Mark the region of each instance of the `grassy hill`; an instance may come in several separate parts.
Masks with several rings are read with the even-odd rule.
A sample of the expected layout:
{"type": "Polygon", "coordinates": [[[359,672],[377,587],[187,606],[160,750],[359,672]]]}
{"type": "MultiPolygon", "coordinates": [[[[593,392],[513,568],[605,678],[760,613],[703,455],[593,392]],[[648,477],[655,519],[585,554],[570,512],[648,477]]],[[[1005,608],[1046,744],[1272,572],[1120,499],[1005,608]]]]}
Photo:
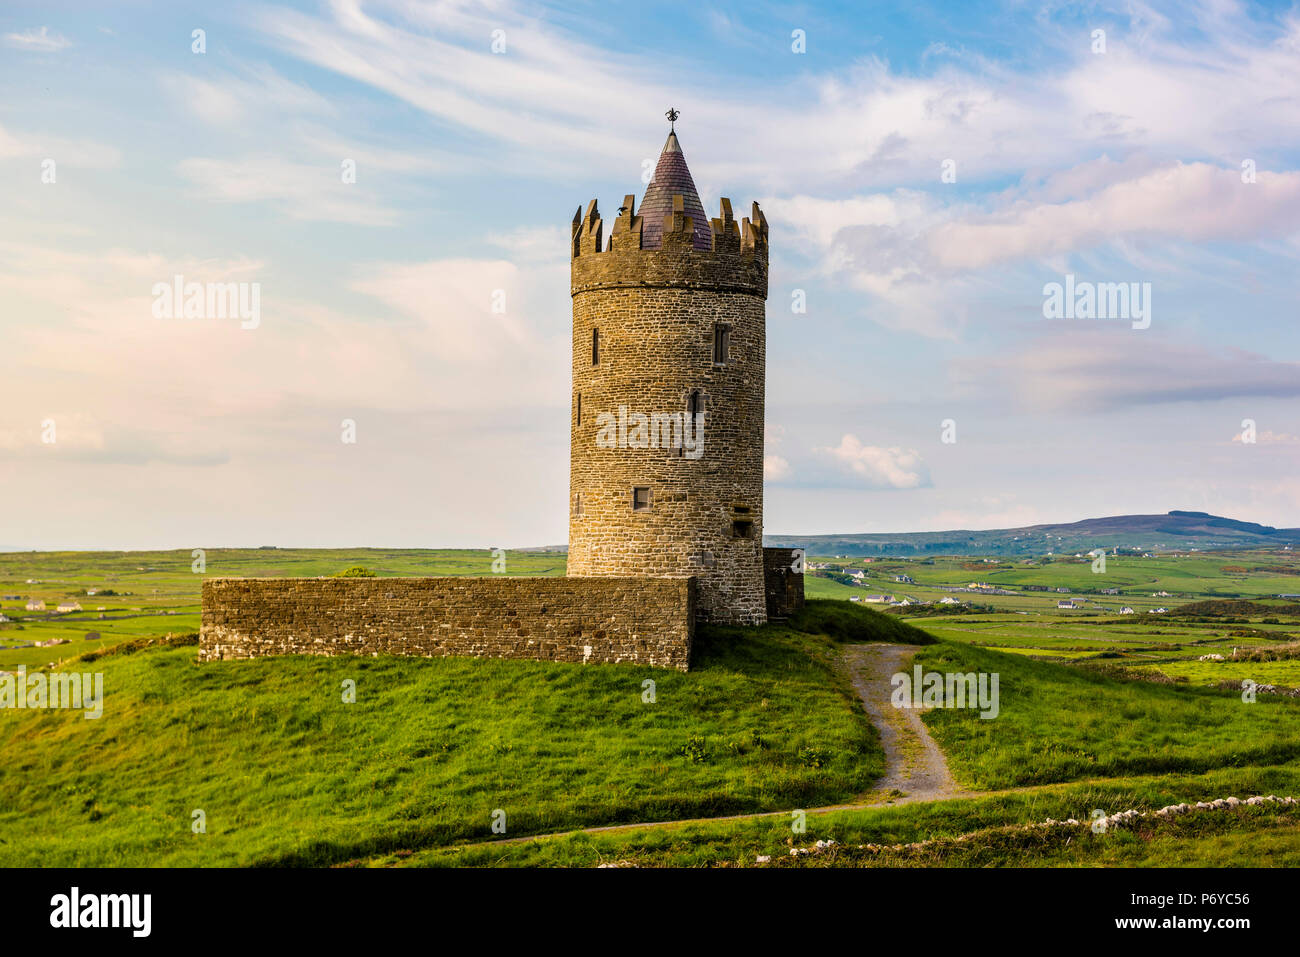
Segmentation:
{"type": "MultiPolygon", "coordinates": [[[[1209,820],[1150,839],[1025,846],[997,830],[1010,824],[1233,795],[1300,793],[1300,699],[1261,695],[1253,705],[1218,686],[1243,679],[1300,686],[1297,609],[1271,597],[1294,589],[1300,565],[1289,551],[1249,551],[1111,559],[1103,576],[1085,560],[864,559],[852,564],[870,575],[861,586],[808,577],[809,596],[840,599],[880,591],[936,598],[954,592],[997,609],[910,621],[842,600],[814,600],[788,624],[757,629],[702,628],[692,672],[488,660],[297,657],[197,665],[192,637],[156,639],[197,627],[198,583],[189,552],[0,555],[0,594],[35,594],[50,600],[95,589],[105,615],[51,616],[0,606],[17,621],[0,626],[0,669],[64,659],[60,670],[103,671],[105,715],[95,722],[67,712],[0,710],[0,864],[186,865],[590,863],[626,859],[649,864],[754,863],[754,854],[786,853],[790,809],[849,803],[875,785],[884,764],[878,739],[837,664],[841,642],[884,641],[915,644],[928,670],[998,672],[1002,710],[993,722],[966,711],[937,709],[924,717],[962,785],[978,789],[1020,788],[961,801],[812,814],[803,841],[964,839],[914,856],[842,860],[854,864],[1233,863],[1232,850],[1256,840],[1280,854],[1300,824],[1272,811],[1209,820]],[[770,818],[696,823],[502,846],[490,826],[494,811],[504,811],[508,838],[583,827],[770,812],[770,818]],[[1057,612],[1058,586],[1088,600],[1084,610],[1057,612]],[[27,640],[66,634],[78,640],[53,648],[17,647],[27,640]],[[985,580],[1012,594],[972,595],[963,585],[985,580]],[[193,811],[206,814],[207,833],[191,833],[193,811]],[[356,681],[356,704],[343,703],[342,684],[356,681]],[[654,703],[643,700],[645,680],[654,680],[654,703]],[[103,634],[92,642],[77,636],[90,627],[103,634]],[[1147,614],[1161,604],[1184,614],[1147,614]]],[[[209,550],[206,575],[332,575],[359,564],[381,575],[491,573],[491,551],[209,550]]],[[[563,555],[509,552],[507,574],[563,574],[563,555]]]]}
{"type": "Polygon", "coordinates": [[[331,864],[362,856],[491,836],[492,814],[503,810],[509,836],[584,825],[719,815],[844,801],[866,790],[884,769],[878,738],[836,666],[836,641],[931,640],[906,624],[847,603],[815,603],[787,625],[753,629],[701,629],[693,671],[685,674],[651,668],[464,659],[295,657],[197,665],[192,638],[149,646],[130,642],[61,669],[104,672],[105,706],[99,721],[68,712],[9,710],[0,715],[0,865],[144,865],[331,864]],[[206,814],[206,834],[191,833],[193,811],[206,814]],[[356,681],[356,703],[342,702],[344,680],[356,681]],[[644,700],[647,679],[655,683],[653,704],[644,700]]]}
{"type": "Polygon", "coordinates": [[[1051,833],[1016,833],[1015,828],[1049,819],[1089,821],[1094,808],[1109,814],[1130,809],[1156,809],[1181,802],[1210,801],[1229,795],[1300,794],[1300,761],[1283,765],[1224,769],[1198,774],[1165,774],[1057,785],[956,800],[808,814],[806,833],[795,838],[786,814],[726,821],[696,821],[665,827],[581,833],[512,844],[486,843],[431,848],[370,859],[371,866],[593,866],[600,863],[641,866],[754,866],[761,855],[777,866],[1020,866],[1213,866],[1217,867],[1300,866],[1300,810],[1269,807],[1177,819],[1164,826],[1093,834],[1088,827],[1051,833]],[[937,843],[905,854],[862,854],[855,846],[862,843],[894,844],[925,841],[937,843]],[[835,841],[840,847],[828,854],[790,857],[792,846],[808,847],[818,841],[835,841]]]}

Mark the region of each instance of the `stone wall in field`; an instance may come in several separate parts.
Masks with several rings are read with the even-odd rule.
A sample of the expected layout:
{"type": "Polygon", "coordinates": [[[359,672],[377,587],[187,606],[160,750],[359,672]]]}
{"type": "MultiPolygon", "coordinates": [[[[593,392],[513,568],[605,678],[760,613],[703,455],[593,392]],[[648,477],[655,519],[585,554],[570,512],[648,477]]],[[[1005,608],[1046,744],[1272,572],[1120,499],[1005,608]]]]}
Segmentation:
{"type": "Polygon", "coordinates": [[[764,547],[763,551],[766,609],[768,618],[786,619],[802,609],[805,601],[803,568],[804,554],[802,549],[764,547]]]}
{"type": "Polygon", "coordinates": [[[687,670],[694,630],[696,582],[694,578],[495,577],[250,579],[214,578],[203,581],[199,658],[206,661],[288,654],[454,656],[513,658],[588,663],[629,663],[687,670]]]}

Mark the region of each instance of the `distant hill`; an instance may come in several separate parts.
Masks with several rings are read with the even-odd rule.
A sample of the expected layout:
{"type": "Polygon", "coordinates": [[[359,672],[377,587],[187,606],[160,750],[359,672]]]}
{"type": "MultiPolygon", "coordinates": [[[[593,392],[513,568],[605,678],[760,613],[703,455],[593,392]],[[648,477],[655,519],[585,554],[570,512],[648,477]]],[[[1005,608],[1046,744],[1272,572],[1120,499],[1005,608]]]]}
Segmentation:
{"type": "Polygon", "coordinates": [[[1279,528],[1216,516],[1201,512],[1172,510],[1168,514],[1111,516],[1063,524],[1039,525],[1005,529],[899,533],[807,535],[765,535],[764,542],[767,546],[802,547],[813,555],[882,556],[958,555],[1023,556],[1084,552],[1097,548],[1146,550],[1236,548],[1300,546],[1300,528],[1279,528]]]}

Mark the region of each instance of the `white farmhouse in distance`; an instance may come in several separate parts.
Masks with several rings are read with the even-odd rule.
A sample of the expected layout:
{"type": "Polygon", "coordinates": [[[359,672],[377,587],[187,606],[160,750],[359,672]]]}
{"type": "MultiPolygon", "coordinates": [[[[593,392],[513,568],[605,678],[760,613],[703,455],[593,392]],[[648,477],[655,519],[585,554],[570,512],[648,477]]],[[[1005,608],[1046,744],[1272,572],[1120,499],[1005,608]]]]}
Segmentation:
{"type": "Polygon", "coordinates": [[[31,611],[42,611],[46,609],[45,601],[33,598],[28,601],[25,606],[26,610],[31,611]]]}
{"type": "Polygon", "coordinates": [[[1129,615],[1135,613],[1133,608],[1129,606],[1125,606],[1120,609],[1120,614],[1125,615],[1129,615]]]}
{"type": "Polygon", "coordinates": [[[60,613],[68,613],[82,610],[82,606],[77,601],[69,599],[59,603],[56,610],[60,613]]]}

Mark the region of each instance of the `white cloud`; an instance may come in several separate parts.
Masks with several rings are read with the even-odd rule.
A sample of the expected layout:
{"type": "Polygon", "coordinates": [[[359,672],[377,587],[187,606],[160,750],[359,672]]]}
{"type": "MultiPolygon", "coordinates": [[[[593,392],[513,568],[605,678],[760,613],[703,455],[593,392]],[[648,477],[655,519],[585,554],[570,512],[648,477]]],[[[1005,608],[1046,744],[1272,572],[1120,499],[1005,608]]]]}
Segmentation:
{"type": "MultiPolygon", "coordinates": [[[[1238,160],[1242,144],[1300,145],[1300,79],[1293,68],[1300,43],[1300,17],[1254,20],[1240,13],[1225,21],[1212,3],[1191,14],[1216,26],[1195,43],[1166,20],[1118,10],[1105,57],[1091,55],[1085,32],[1062,30],[1045,17],[1025,34],[1052,66],[1032,73],[968,55],[936,64],[928,75],[903,75],[873,57],[834,73],[814,74],[761,91],[729,83],[721,68],[710,78],[693,62],[676,71],[670,58],[597,47],[510,2],[483,8],[452,3],[422,7],[389,1],[332,5],[322,16],[277,7],[262,14],[256,23],[281,50],[384,92],[453,126],[528,158],[537,170],[567,175],[574,155],[582,155],[593,175],[632,174],[645,151],[646,120],[625,104],[690,100],[681,129],[699,183],[763,182],[769,191],[796,182],[839,192],[902,182],[937,184],[941,159],[954,158],[960,184],[1035,168],[1059,167],[1095,153],[1099,142],[1118,156],[1141,150],[1166,158],[1185,154],[1238,160]],[[496,28],[505,31],[507,54],[492,55],[488,39],[496,28]],[[762,102],[762,122],[754,119],[755,100],[762,102]]],[[[496,147],[482,153],[489,162],[507,158],[496,147]]]]}
{"type": "Polygon", "coordinates": [[[222,202],[270,204],[291,219],[389,227],[399,222],[398,202],[383,197],[402,187],[399,177],[378,177],[377,172],[408,174],[437,172],[449,165],[445,156],[388,147],[364,122],[347,124],[348,133],[340,132],[339,112],[333,102],[309,87],[289,80],[265,65],[251,63],[207,79],[183,73],[162,73],[161,83],[187,117],[200,121],[200,142],[210,142],[222,155],[193,156],[177,163],[177,171],[211,199],[222,202]]]}
{"type": "Polygon", "coordinates": [[[919,453],[913,449],[864,445],[855,435],[845,433],[838,447],[821,447],[814,451],[827,457],[847,473],[868,487],[879,488],[912,489],[930,485],[928,471],[919,453]]]}
{"type": "Polygon", "coordinates": [[[16,158],[53,158],[57,164],[83,168],[112,168],[120,164],[120,152],[114,147],[92,141],[72,139],[41,132],[11,132],[0,125],[0,160],[16,158]]]}
{"type": "Polygon", "coordinates": [[[436,411],[486,415],[496,410],[567,406],[570,348],[567,309],[567,265],[516,265],[504,260],[463,259],[370,264],[306,301],[285,295],[281,272],[272,264],[248,259],[204,260],[114,249],[71,252],[17,243],[0,244],[0,295],[23,320],[6,329],[6,379],[16,395],[9,410],[18,420],[38,421],[54,405],[68,413],[95,411],[107,426],[168,431],[221,416],[332,415],[336,407],[365,408],[412,414],[436,411]],[[261,324],[256,330],[240,330],[238,322],[152,318],[152,285],[180,274],[192,282],[255,281],[261,284],[261,324]],[[505,314],[492,313],[493,292],[503,289],[505,314]],[[207,385],[218,368],[221,387],[207,385]]]}
{"type": "Polygon", "coordinates": [[[515,260],[531,262],[564,262],[567,266],[570,256],[571,233],[569,226],[520,227],[508,233],[488,235],[488,242],[508,251],[515,260]]]}
{"type": "Polygon", "coordinates": [[[189,429],[182,431],[165,431],[109,422],[96,414],[80,411],[53,410],[45,412],[39,421],[32,420],[31,427],[0,430],[0,458],[21,459],[28,465],[44,460],[66,461],[78,464],[141,465],[156,463],[191,466],[221,465],[229,460],[229,450],[213,444],[206,432],[189,429]]]}
{"type": "MultiPolygon", "coordinates": [[[[563,312],[565,301],[547,302],[541,289],[556,287],[566,275],[553,267],[525,268],[505,260],[452,259],[410,264],[387,264],[366,269],[364,277],[351,283],[352,288],[381,300],[413,324],[429,351],[443,361],[461,367],[459,375],[469,379],[486,369],[498,383],[510,382],[511,390],[521,388],[531,377],[512,381],[512,374],[523,374],[538,353],[547,354],[541,343],[548,337],[555,341],[562,329],[568,343],[568,321],[563,312]]],[[[559,371],[567,375],[567,345],[559,360],[559,371]]],[[[557,400],[568,391],[560,387],[551,398],[557,400]]],[[[479,386],[482,391],[492,387],[490,379],[479,386]]]]}
{"type": "Polygon", "coordinates": [[[326,221],[365,226],[390,226],[397,222],[399,215],[395,209],[383,205],[374,193],[357,183],[344,183],[342,176],[342,159],[332,157],[315,164],[289,161],[269,155],[228,160],[211,158],[187,158],[178,164],[177,171],[194,185],[201,196],[211,201],[241,203],[274,202],[295,220],[326,221]]]}
{"type": "Polygon", "coordinates": [[[5,44],[10,47],[31,52],[50,53],[58,52],[72,45],[70,41],[58,33],[51,33],[47,25],[17,33],[7,33],[4,38],[5,44]]]}
{"type": "Polygon", "coordinates": [[[221,127],[246,125],[251,118],[272,115],[297,119],[313,116],[334,119],[338,114],[331,102],[311,88],[291,81],[265,65],[249,65],[239,73],[227,72],[212,80],[181,72],[164,73],[159,84],[172,95],[183,109],[207,123],[221,127]]]}
{"type": "Polygon", "coordinates": [[[1190,241],[1228,240],[1245,241],[1288,235],[1300,230],[1300,172],[1258,172],[1256,183],[1242,183],[1240,169],[1222,169],[1203,163],[1175,164],[1106,187],[1088,198],[1057,204],[1019,203],[988,217],[972,217],[938,226],[928,237],[929,250],[940,269],[975,270],[1003,262],[1055,255],[1133,236],[1148,236],[1190,241]]]}
{"type": "Polygon", "coordinates": [[[774,482],[781,481],[790,477],[792,472],[789,462],[781,456],[773,454],[764,456],[764,480],[774,482]]]}
{"type": "Polygon", "coordinates": [[[934,196],[906,190],[829,200],[799,195],[766,203],[770,219],[795,236],[795,246],[810,251],[815,276],[840,281],[875,298],[863,314],[880,325],[936,338],[956,338],[966,325],[968,305],[979,300],[989,286],[987,269],[1047,260],[1055,272],[1063,271],[1068,257],[1103,245],[1148,274],[1165,266],[1145,248],[1155,243],[1254,242],[1300,238],[1300,172],[1258,171],[1255,183],[1242,183],[1241,170],[1200,163],[1155,164],[1149,158],[1122,163],[1088,161],[992,198],[993,210],[979,210],[969,203],[941,204],[934,196]],[[1044,197],[1074,196],[1096,188],[1081,198],[1048,201],[1044,197]]]}

